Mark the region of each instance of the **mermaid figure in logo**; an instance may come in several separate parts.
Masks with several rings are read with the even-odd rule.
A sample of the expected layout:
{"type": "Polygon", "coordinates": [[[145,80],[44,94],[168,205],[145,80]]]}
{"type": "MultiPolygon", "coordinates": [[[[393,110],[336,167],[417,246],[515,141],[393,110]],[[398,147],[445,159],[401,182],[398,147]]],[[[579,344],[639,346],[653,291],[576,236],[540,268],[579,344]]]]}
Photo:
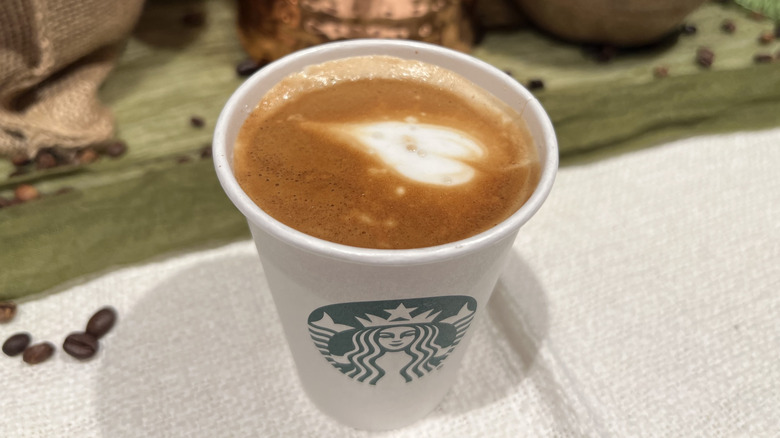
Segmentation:
{"type": "Polygon", "coordinates": [[[437,321],[438,312],[432,314],[433,310],[428,310],[412,317],[411,313],[417,308],[407,308],[401,303],[396,309],[385,309],[391,317],[385,318],[366,313],[366,318],[355,317],[362,327],[356,327],[335,323],[325,311],[322,318],[309,324],[309,331],[317,347],[330,363],[346,375],[355,380],[375,385],[395,368],[406,383],[420,378],[438,367],[460,341],[472,319],[474,312],[465,305],[457,315],[437,321]]]}

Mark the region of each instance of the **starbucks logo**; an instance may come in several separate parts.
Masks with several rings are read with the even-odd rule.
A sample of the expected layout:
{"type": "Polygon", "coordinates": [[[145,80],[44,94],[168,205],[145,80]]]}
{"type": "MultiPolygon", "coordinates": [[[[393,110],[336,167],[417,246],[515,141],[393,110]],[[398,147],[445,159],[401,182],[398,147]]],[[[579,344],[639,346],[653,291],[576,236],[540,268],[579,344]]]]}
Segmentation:
{"type": "Polygon", "coordinates": [[[444,296],[430,298],[343,303],[321,307],[312,312],[308,319],[309,332],[314,344],[328,362],[345,375],[355,380],[373,385],[382,384],[391,380],[411,382],[442,366],[442,362],[449,356],[464,336],[473,318],[477,305],[473,298],[464,296],[444,296]]]}

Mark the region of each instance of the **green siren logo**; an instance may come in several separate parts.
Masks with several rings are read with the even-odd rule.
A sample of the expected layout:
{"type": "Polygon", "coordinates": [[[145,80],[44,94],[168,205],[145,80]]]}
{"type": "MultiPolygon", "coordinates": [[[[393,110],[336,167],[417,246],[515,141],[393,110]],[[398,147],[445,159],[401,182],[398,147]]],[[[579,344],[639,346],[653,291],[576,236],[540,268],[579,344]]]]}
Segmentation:
{"type": "Polygon", "coordinates": [[[413,381],[440,367],[442,363],[460,342],[473,319],[477,304],[473,298],[465,296],[443,296],[427,298],[345,303],[321,307],[311,313],[308,319],[309,333],[316,347],[333,366],[352,379],[374,385],[392,380],[398,383],[413,381]]]}

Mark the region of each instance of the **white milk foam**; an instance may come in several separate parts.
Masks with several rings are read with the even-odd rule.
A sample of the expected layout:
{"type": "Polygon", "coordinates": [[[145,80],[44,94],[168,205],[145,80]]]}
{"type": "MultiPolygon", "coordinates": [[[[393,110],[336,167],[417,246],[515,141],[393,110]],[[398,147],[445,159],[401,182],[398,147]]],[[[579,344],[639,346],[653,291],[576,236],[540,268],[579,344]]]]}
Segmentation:
{"type": "Polygon", "coordinates": [[[484,148],[474,139],[467,134],[451,127],[419,123],[412,117],[408,117],[405,122],[387,121],[364,123],[329,124],[303,122],[302,125],[310,129],[315,125],[320,129],[348,137],[349,143],[380,159],[390,168],[410,179],[422,183],[441,185],[458,185],[470,181],[475,173],[474,168],[465,162],[477,160],[485,154],[484,148]]]}
{"type": "MultiPolygon", "coordinates": [[[[302,128],[338,135],[355,147],[357,142],[363,150],[380,158],[389,168],[414,181],[439,185],[459,185],[471,180],[477,171],[467,162],[473,162],[487,155],[487,149],[471,136],[454,127],[418,123],[415,117],[409,116],[403,121],[380,120],[326,124],[320,122],[300,120],[302,128]]],[[[267,93],[256,109],[262,112],[270,112],[299,96],[318,89],[340,83],[376,78],[399,79],[407,81],[418,82],[448,90],[466,99],[477,112],[492,114],[506,124],[518,123],[505,104],[453,72],[431,64],[385,56],[377,55],[336,60],[317,65],[309,66],[301,72],[286,77],[267,93]]]]}

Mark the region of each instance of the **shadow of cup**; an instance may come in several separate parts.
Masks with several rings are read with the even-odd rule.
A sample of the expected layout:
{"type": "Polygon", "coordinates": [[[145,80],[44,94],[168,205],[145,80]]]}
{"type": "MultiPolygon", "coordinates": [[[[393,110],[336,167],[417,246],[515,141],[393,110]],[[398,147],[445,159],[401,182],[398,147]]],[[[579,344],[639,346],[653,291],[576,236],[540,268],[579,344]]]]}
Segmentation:
{"type": "MultiPolygon", "coordinates": [[[[96,384],[97,415],[104,436],[220,436],[229,430],[237,436],[267,436],[288,433],[339,436],[357,432],[331,420],[316,409],[301,389],[281,327],[256,254],[222,258],[197,264],[165,280],[152,290],[126,315],[122,316],[107,348],[96,384]]],[[[535,361],[538,346],[545,334],[547,319],[544,292],[528,266],[512,252],[509,264],[494,293],[484,317],[475,323],[473,338],[457,382],[444,401],[431,416],[456,414],[490,405],[513,393],[535,361]]]]}
{"type": "Polygon", "coordinates": [[[509,254],[509,260],[488,304],[485,317],[476,323],[475,331],[456,384],[434,414],[466,412],[499,402],[504,398],[515,393],[536,362],[538,350],[547,335],[548,321],[548,309],[544,290],[528,264],[513,251],[509,254]]]}

